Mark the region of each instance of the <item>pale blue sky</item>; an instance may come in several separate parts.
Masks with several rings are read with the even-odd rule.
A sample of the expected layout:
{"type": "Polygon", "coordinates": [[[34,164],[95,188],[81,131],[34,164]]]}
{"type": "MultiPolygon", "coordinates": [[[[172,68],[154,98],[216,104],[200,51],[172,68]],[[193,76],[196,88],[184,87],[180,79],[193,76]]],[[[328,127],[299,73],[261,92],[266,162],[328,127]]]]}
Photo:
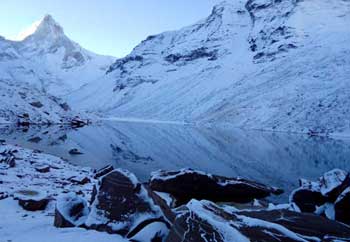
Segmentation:
{"type": "Polygon", "coordinates": [[[210,14],[211,8],[223,0],[1,0],[0,7],[0,35],[9,38],[15,38],[17,34],[28,27],[34,22],[40,19],[46,14],[51,14],[55,19],[64,29],[67,35],[84,47],[97,53],[113,55],[119,57],[123,56],[129,53],[138,43],[149,35],[155,34],[169,30],[174,30],[194,23],[210,14]]]}

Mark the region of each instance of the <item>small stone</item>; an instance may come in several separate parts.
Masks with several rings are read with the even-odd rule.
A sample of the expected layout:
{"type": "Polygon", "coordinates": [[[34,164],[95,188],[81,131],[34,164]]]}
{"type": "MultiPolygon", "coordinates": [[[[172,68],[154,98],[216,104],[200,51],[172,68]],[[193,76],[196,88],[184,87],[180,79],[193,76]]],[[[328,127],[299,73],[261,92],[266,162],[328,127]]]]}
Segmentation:
{"type": "Polygon", "coordinates": [[[19,190],[14,193],[14,198],[18,200],[20,206],[24,209],[28,211],[36,211],[45,210],[49,200],[46,193],[38,191],[30,190],[19,190]]]}
{"type": "Polygon", "coordinates": [[[2,200],[8,198],[9,196],[7,192],[0,192],[0,200],[2,200]]]}
{"type": "Polygon", "coordinates": [[[69,179],[69,180],[74,183],[81,185],[84,185],[91,182],[91,180],[87,177],[83,176],[79,177],[77,177],[76,176],[69,179]]]}
{"type": "Polygon", "coordinates": [[[72,148],[69,152],[69,154],[74,155],[80,155],[84,154],[77,149],[75,147],[73,150],[72,148]]]}
{"type": "Polygon", "coordinates": [[[38,172],[42,173],[46,173],[50,172],[50,166],[46,165],[41,165],[43,166],[39,166],[35,167],[35,170],[38,172]]]}

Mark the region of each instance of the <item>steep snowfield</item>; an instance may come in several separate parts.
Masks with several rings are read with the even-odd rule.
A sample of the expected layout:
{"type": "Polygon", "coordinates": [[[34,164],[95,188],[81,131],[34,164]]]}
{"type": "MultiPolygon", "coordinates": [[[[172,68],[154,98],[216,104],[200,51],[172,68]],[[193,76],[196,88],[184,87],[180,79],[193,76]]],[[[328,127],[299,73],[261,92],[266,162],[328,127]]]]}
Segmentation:
{"type": "Polygon", "coordinates": [[[22,39],[15,41],[8,40],[0,37],[0,117],[0,122],[12,122],[16,121],[18,115],[28,114],[33,122],[58,122],[66,115],[71,115],[59,105],[64,103],[65,95],[99,77],[105,73],[109,65],[113,63],[114,57],[99,56],[84,49],[74,42],[69,39],[64,33],[62,28],[50,15],[46,15],[42,20],[37,22],[20,36],[22,39]],[[33,107],[30,103],[40,101],[43,107],[33,107]]]}
{"type": "Polygon", "coordinates": [[[151,36],[141,43],[126,57],[118,60],[111,66],[102,80],[90,83],[68,97],[74,107],[99,112],[113,117],[196,122],[226,122],[237,126],[249,128],[303,132],[310,131],[328,133],[334,132],[341,133],[350,130],[349,90],[350,64],[350,2],[346,0],[310,0],[306,1],[294,0],[277,1],[273,0],[242,0],[238,1],[227,1],[215,6],[209,17],[193,25],[177,31],[167,32],[155,36],[151,36]]]}

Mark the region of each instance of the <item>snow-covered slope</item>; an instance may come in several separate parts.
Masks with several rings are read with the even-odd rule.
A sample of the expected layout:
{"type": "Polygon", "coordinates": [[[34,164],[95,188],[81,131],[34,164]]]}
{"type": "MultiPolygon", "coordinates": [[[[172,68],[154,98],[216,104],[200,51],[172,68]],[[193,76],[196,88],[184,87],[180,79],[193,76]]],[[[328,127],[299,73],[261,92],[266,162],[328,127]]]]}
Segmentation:
{"type": "Polygon", "coordinates": [[[126,57],[118,60],[111,66],[103,79],[85,86],[68,98],[75,107],[96,111],[112,116],[162,120],[185,121],[227,122],[239,127],[306,132],[310,130],[317,132],[347,132],[350,128],[349,82],[350,72],[350,1],[346,0],[283,0],[239,0],[224,2],[216,6],[209,17],[191,26],[178,30],[149,37],[141,43],[126,57]]]}
{"type": "Polygon", "coordinates": [[[0,78],[0,123],[9,123],[26,122],[39,124],[60,123],[65,123],[72,119],[77,113],[71,111],[69,106],[61,99],[43,92],[37,89],[31,85],[16,81],[17,80],[2,79],[0,78]]]}
{"type": "Polygon", "coordinates": [[[21,34],[21,39],[13,41],[0,37],[0,123],[9,122],[17,122],[19,116],[29,116],[30,122],[39,123],[58,123],[66,117],[70,117],[75,114],[69,112],[69,108],[65,103],[65,95],[75,90],[99,77],[105,73],[109,65],[113,62],[114,58],[94,54],[84,49],[74,42],[69,39],[64,33],[62,28],[50,15],[46,15],[42,20],[37,22],[25,32],[21,34]]]}

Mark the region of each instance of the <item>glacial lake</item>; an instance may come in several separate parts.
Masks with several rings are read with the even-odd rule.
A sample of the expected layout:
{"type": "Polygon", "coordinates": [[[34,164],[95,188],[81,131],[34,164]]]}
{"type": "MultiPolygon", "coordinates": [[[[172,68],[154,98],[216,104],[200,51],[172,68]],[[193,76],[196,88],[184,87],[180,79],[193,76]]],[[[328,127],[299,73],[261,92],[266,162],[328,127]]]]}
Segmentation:
{"type": "Polygon", "coordinates": [[[0,126],[0,138],[11,144],[17,144],[27,148],[37,149],[63,158],[76,165],[98,168],[111,164],[115,167],[125,168],[136,174],[141,181],[147,181],[151,172],[159,169],[174,170],[185,168],[190,168],[204,171],[209,173],[227,176],[238,176],[258,181],[272,186],[276,186],[284,189],[286,194],[272,200],[287,202],[289,193],[298,186],[298,178],[316,179],[325,172],[335,168],[350,170],[350,140],[343,140],[324,137],[309,137],[308,135],[254,131],[250,131],[220,127],[210,128],[185,125],[123,122],[107,121],[78,129],[74,129],[57,126],[44,127],[34,126],[28,129],[24,129],[5,125],[0,126]],[[75,148],[84,153],[81,155],[70,155],[68,151],[75,148]]]}

